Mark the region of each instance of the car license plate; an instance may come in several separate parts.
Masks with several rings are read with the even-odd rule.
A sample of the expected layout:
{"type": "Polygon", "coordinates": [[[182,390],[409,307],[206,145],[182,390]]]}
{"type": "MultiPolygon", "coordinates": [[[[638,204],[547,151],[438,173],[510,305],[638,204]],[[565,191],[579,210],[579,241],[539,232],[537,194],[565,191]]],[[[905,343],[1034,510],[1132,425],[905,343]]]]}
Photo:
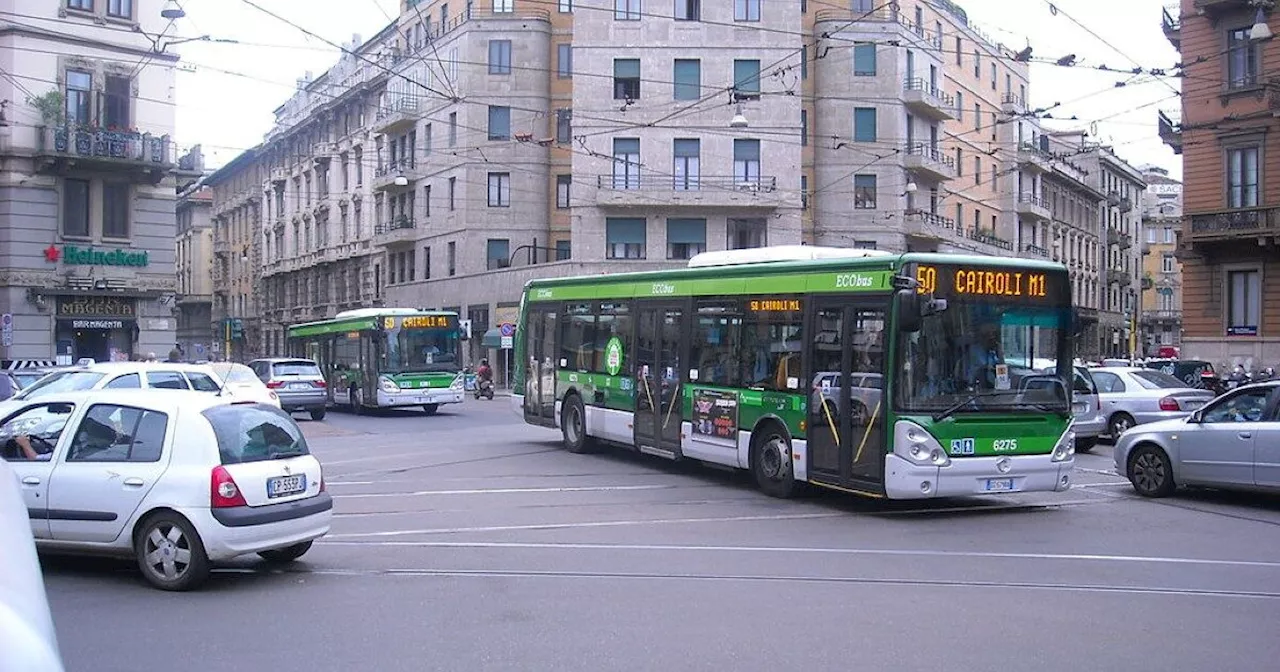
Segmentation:
{"type": "Polygon", "coordinates": [[[296,494],[305,491],[306,487],[306,478],[305,474],[277,477],[268,479],[267,484],[268,498],[274,498],[296,494]]]}
{"type": "Polygon", "coordinates": [[[312,386],[306,383],[292,383],[289,385],[289,389],[294,390],[302,390],[307,389],[312,386]]]}
{"type": "Polygon", "coordinates": [[[985,491],[992,492],[1001,492],[1012,491],[1014,486],[1014,481],[1010,478],[1006,479],[987,479],[985,483],[985,491]]]}

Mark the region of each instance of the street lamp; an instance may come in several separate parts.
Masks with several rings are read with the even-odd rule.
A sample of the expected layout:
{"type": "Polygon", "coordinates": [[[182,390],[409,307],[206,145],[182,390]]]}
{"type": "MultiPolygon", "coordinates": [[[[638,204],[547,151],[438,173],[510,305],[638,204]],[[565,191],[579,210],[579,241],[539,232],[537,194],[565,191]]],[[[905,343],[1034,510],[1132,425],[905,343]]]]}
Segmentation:
{"type": "Polygon", "coordinates": [[[1261,6],[1256,10],[1255,21],[1248,34],[1249,39],[1256,41],[1266,40],[1272,38],[1273,34],[1267,23],[1266,17],[1261,6]]]}
{"type": "Polygon", "coordinates": [[[177,4],[176,0],[168,0],[161,12],[161,17],[173,21],[174,20],[184,18],[186,14],[184,10],[177,4]]]}
{"type": "Polygon", "coordinates": [[[729,127],[735,129],[743,129],[748,128],[749,122],[743,113],[741,104],[739,101],[736,105],[736,112],[735,114],[729,123],[729,127]]]}

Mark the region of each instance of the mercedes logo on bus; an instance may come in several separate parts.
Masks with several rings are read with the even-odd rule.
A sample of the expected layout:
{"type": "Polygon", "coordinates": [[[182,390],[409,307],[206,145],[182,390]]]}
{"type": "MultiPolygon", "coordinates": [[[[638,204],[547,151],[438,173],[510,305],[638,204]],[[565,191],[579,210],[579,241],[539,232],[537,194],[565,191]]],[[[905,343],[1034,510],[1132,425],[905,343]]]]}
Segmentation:
{"type": "Polygon", "coordinates": [[[1003,474],[1009,472],[1011,467],[1011,460],[1007,457],[1002,457],[996,461],[995,466],[998,471],[1003,474]]]}

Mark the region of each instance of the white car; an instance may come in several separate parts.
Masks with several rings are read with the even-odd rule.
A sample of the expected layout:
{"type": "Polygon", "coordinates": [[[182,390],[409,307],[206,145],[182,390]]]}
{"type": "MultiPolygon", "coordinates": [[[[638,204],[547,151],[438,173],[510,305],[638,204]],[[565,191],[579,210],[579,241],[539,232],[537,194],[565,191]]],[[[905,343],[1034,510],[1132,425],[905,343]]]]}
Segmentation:
{"type": "Polygon", "coordinates": [[[44,582],[28,521],[26,506],[19,492],[19,480],[5,460],[0,460],[0,567],[4,568],[0,573],[0,670],[30,672],[61,672],[64,668],[61,661],[53,622],[46,595],[44,582]]]}
{"type": "Polygon", "coordinates": [[[66,368],[53,372],[16,394],[11,399],[32,399],[56,393],[86,390],[113,389],[147,389],[192,390],[223,395],[239,400],[267,403],[279,407],[279,399],[262,385],[251,387],[236,384],[224,385],[222,376],[211,366],[166,362],[106,362],[66,368]]]}
{"type": "Polygon", "coordinates": [[[228,403],[227,398],[193,391],[111,390],[49,394],[8,406],[0,418],[0,453],[18,475],[37,546],[42,550],[133,556],[146,580],[165,590],[187,590],[206,580],[212,563],[254,553],[272,562],[291,562],[304,554],[330,528],[333,502],[325,488],[320,462],[311,455],[299,427],[286,413],[272,406],[245,402],[228,403]]]}
{"type": "Polygon", "coordinates": [[[281,409],[282,405],[279,395],[268,387],[247,365],[235,363],[220,362],[206,365],[216,375],[223,386],[225,393],[230,395],[236,399],[267,404],[281,409]]]}

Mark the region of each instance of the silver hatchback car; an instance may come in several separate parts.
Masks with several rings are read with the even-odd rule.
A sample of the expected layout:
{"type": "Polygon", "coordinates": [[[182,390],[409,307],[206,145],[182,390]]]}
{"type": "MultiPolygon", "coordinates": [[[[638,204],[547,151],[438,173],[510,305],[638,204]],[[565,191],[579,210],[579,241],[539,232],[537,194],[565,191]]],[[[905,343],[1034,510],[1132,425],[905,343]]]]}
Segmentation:
{"type": "Polygon", "coordinates": [[[319,421],[325,417],[329,396],[327,383],[317,363],[313,360],[301,358],[269,358],[250,361],[248,366],[266,386],[277,394],[282,410],[287,412],[304,411],[309,412],[312,420],[319,421]]]}

